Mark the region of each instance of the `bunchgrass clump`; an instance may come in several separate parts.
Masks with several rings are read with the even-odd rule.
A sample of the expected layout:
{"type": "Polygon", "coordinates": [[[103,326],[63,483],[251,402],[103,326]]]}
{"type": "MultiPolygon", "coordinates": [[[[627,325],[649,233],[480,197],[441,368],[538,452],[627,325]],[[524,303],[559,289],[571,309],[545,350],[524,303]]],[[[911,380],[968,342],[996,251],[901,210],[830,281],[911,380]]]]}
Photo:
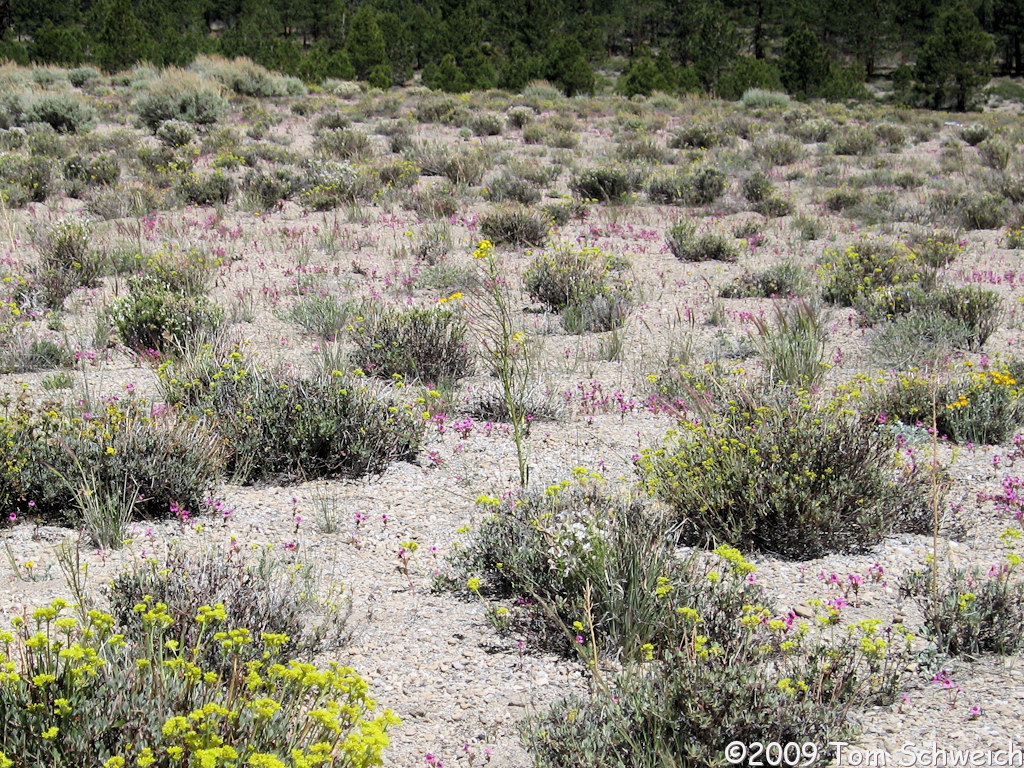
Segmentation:
{"type": "Polygon", "coordinates": [[[824,358],[827,335],[826,318],[818,307],[804,300],[799,300],[787,305],[779,301],[773,306],[774,323],[762,317],[754,317],[753,321],[756,332],[751,334],[752,341],[759,353],[767,377],[770,382],[809,387],[820,383],[827,370],[824,358]]]}
{"type": "Polygon", "coordinates": [[[349,321],[355,309],[351,302],[342,300],[334,295],[326,293],[317,293],[304,296],[282,313],[285,319],[298,325],[306,332],[326,340],[333,340],[349,325],[349,321]]]}

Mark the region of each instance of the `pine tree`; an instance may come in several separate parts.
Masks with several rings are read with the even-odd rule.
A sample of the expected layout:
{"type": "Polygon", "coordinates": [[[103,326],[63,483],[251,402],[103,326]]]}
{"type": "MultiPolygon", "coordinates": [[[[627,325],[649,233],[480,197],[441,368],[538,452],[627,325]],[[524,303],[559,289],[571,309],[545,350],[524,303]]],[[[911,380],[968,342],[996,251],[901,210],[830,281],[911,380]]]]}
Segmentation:
{"type": "Polygon", "coordinates": [[[111,72],[118,71],[129,67],[139,61],[151,58],[154,48],[153,43],[147,31],[135,14],[130,0],[110,0],[102,16],[103,22],[94,39],[95,44],[93,58],[100,67],[111,72]]]}
{"type": "Polygon", "coordinates": [[[950,95],[957,111],[965,111],[977,90],[987,82],[991,76],[995,46],[990,36],[984,32],[977,18],[966,2],[960,2],[941,15],[936,30],[925,42],[918,58],[916,77],[925,90],[935,108],[942,108],[950,95]]]}
{"type": "Polygon", "coordinates": [[[384,37],[376,21],[374,9],[364,4],[353,17],[346,41],[346,48],[357,77],[362,80],[367,79],[374,68],[382,64],[390,64],[386,50],[384,37]]]}
{"type": "Polygon", "coordinates": [[[829,60],[824,47],[818,38],[805,23],[800,23],[787,38],[779,63],[779,67],[782,84],[789,93],[801,98],[812,96],[822,86],[829,74],[829,60]]]}

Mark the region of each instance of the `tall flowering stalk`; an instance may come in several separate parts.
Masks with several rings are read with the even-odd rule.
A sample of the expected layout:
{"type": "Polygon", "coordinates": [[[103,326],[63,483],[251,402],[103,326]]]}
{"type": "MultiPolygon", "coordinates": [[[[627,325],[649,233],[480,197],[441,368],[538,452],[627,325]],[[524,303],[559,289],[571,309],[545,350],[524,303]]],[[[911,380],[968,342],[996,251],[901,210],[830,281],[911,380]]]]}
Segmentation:
{"type": "Polygon", "coordinates": [[[480,240],[473,254],[474,259],[480,262],[483,274],[483,297],[477,315],[482,336],[483,358],[490,371],[500,383],[504,404],[510,420],[517,454],[520,484],[524,489],[529,483],[528,449],[525,443],[528,421],[525,400],[532,364],[526,333],[519,329],[509,286],[502,272],[502,266],[495,254],[493,244],[488,240],[480,240]]]}

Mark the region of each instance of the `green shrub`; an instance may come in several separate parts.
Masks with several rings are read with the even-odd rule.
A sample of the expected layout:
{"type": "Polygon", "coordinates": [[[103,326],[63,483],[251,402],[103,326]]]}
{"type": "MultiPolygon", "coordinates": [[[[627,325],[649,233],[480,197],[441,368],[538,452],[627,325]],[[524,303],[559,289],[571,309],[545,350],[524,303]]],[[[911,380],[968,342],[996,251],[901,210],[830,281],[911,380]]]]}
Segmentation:
{"type": "Polygon", "coordinates": [[[462,313],[442,307],[428,309],[412,308],[400,310],[383,309],[375,310],[365,309],[352,328],[352,336],[356,346],[352,359],[354,365],[369,374],[388,379],[395,377],[432,384],[447,384],[471,374],[473,370],[473,353],[468,344],[468,324],[462,313]]]}
{"type": "Polygon", "coordinates": [[[756,203],[752,206],[753,210],[758,213],[767,218],[777,218],[789,215],[792,213],[793,206],[792,202],[785,198],[776,195],[772,195],[756,203]]]}
{"type": "Polygon", "coordinates": [[[85,157],[81,155],[74,155],[65,160],[63,172],[66,179],[86,187],[94,185],[109,186],[117,182],[120,176],[120,166],[116,157],[109,154],[101,154],[91,157],[85,157]]]}
{"type": "Polygon", "coordinates": [[[848,247],[841,253],[835,250],[825,253],[829,258],[823,269],[824,284],[823,295],[825,301],[843,306],[853,306],[858,299],[864,296],[892,286],[916,283],[920,278],[920,270],[915,255],[902,244],[890,244],[880,241],[863,240],[848,247]]]}
{"type": "Polygon", "coordinates": [[[147,90],[136,100],[135,107],[144,125],[154,132],[167,120],[177,120],[196,125],[210,125],[217,122],[227,109],[227,104],[220,94],[218,89],[196,74],[173,68],[167,68],[157,80],[148,85],[147,90]]]}
{"type": "Polygon", "coordinates": [[[977,286],[962,286],[946,287],[929,298],[930,305],[964,327],[967,333],[967,348],[972,351],[980,351],[988,339],[999,327],[1002,312],[1001,307],[1001,300],[997,292],[977,286]]]}
{"type": "Polygon", "coordinates": [[[679,520],[681,538],[689,543],[724,542],[743,549],[766,551],[791,559],[817,558],[831,552],[858,551],[874,546],[893,531],[925,532],[931,522],[926,473],[915,465],[899,467],[895,451],[895,438],[863,420],[845,414],[839,409],[820,409],[788,390],[773,403],[741,394],[733,398],[736,407],[708,409],[700,424],[686,419],[659,447],[645,450],[638,464],[647,490],[671,506],[679,520]]]}
{"type": "Polygon", "coordinates": [[[769,198],[775,194],[775,188],[771,179],[763,172],[757,171],[745,179],[741,186],[741,190],[744,197],[748,202],[757,203],[769,198]]]}
{"type": "Polygon", "coordinates": [[[0,501],[6,514],[14,512],[60,522],[78,523],[77,498],[86,485],[102,489],[128,489],[132,494],[132,508],[136,517],[172,517],[171,506],[199,510],[208,497],[224,466],[219,443],[202,424],[178,422],[171,414],[155,412],[150,405],[134,397],[108,402],[94,412],[88,404],[70,409],[50,403],[31,403],[31,393],[25,392],[15,401],[8,400],[6,413],[0,421],[0,432],[4,436],[3,459],[5,469],[0,474],[0,501]]]}
{"type": "Polygon", "coordinates": [[[825,207],[829,210],[835,213],[840,213],[848,209],[853,208],[863,202],[864,198],[864,193],[859,189],[844,186],[831,190],[826,193],[824,200],[825,207]]]}
{"type": "Polygon", "coordinates": [[[964,325],[942,312],[934,309],[922,308],[899,313],[879,325],[871,341],[871,347],[874,359],[889,369],[908,370],[917,367],[933,368],[959,349],[969,348],[970,333],[964,325]]]}
{"type": "Polygon", "coordinates": [[[745,273],[721,291],[722,298],[764,297],[762,298],[805,296],[810,290],[810,282],[803,267],[793,263],[785,263],[771,266],[756,274],[745,273]]]}
{"type": "Polygon", "coordinates": [[[500,203],[507,202],[515,202],[524,205],[530,205],[540,200],[541,193],[535,184],[521,177],[510,171],[506,171],[489,182],[485,191],[485,198],[490,202],[500,203]]]}
{"type": "Polygon", "coordinates": [[[1014,154],[1014,148],[1004,140],[993,137],[985,140],[977,145],[978,154],[981,161],[984,165],[996,171],[1002,172],[1006,170],[1014,154]]]}
{"type": "Polygon", "coordinates": [[[581,198],[606,203],[620,203],[626,201],[628,197],[641,188],[643,181],[642,175],[637,169],[626,167],[608,166],[588,169],[574,176],[570,182],[570,188],[574,194],[581,198]]]}
{"type": "Polygon", "coordinates": [[[475,136],[494,136],[501,135],[504,128],[504,121],[501,116],[493,113],[481,113],[472,117],[469,123],[469,127],[475,136]]]}
{"type": "Polygon", "coordinates": [[[323,130],[314,138],[312,151],[328,157],[341,159],[362,158],[372,155],[372,143],[367,135],[361,131],[352,129],[323,130]]]}
{"type": "Polygon", "coordinates": [[[976,146],[987,139],[991,137],[991,132],[985,125],[974,123],[968,125],[961,129],[960,136],[965,142],[971,146],[976,146]]]}
{"type": "Polygon", "coordinates": [[[666,240],[670,250],[675,257],[683,261],[703,261],[710,260],[734,262],[739,258],[738,248],[732,239],[722,234],[710,232],[697,236],[695,224],[687,221],[680,221],[670,227],[666,235],[666,240]]]}
{"type": "Polygon", "coordinates": [[[968,196],[964,202],[961,225],[968,229],[979,230],[997,229],[1005,225],[1007,213],[1004,201],[995,195],[981,193],[968,196]]]}
{"type": "Polygon", "coordinates": [[[59,133],[80,133],[91,129],[96,121],[96,114],[94,109],[79,97],[69,93],[47,92],[26,98],[22,102],[22,111],[21,120],[23,124],[36,123],[46,123],[59,133]]]}
{"type": "Polygon", "coordinates": [[[52,192],[54,181],[52,163],[47,157],[29,157],[13,153],[0,154],[0,191],[6,206],[14,208],[21,207],[30,202],[44,202],[52,192]]]}
{"type": "Polygon", "coordinates": [[[171,402],[188,401],[196,414],[212,413],[214,429],[221,434],[232,452],[228,459],[228,468],[238,482],[272,479],[292,482],[319,478],[356,477],[382,473],[392,462],[413,459],[419,447],[423,431],[422,419],[407,406],[398,406],[389,398],[380,396],[362,382],[332,373],[308,379],[300,379],[270,374],[236,356],[213,366],[200,362],[192,378],[179,375],[173,364],[160,372],[171,402]]]}
{"type": "MultiPolygon", "coordinates": [[[[264,639],[264,633],[289,636],[280,649],[288,656],[308,660],[325,651],[341,648],[349,640],[345,628],[347,612],[333,601],[338,595],[325,593],[313,567],[302,563],[291,565],[274,556],[267,548],[261,548],[255,561],[250,560],[243,549],[235,548],[191,550],[173,542],[164,558],[148,560],[130,571],[121,572],[106,588],[112,614],[120,625],[126,628],[129,641],[137,643],[145,640],[144,628],[132,622],[135,607],[149,596],[152,601],[166,605],[166,613],[174,620],[171,634],[181,647],[198,647],[202,626],[192,621],[201,611],[202,606],[223,605],[228,626],[250,628],[254,641],[239,649],[239,661],[246,662],[260,659],[265,652],[274,650],[264,639]]],[[[205,668],[216,669],[220,656],[209,646],[203,657],[194,661],[205,668]]],[[[213,502],[205,511],[216,513],[221,504],[213,502]]]]}
{"type": "Polygon", "coordinates": [[[862,156],[872,154],[877,150],[878,138],[870,129],[860,126],[850,126],[839,130],[832,138],[831,143],[832,152],[836,155],[849,155],[862,156]]]}
{"type": "Polygon", "coordinates": [[[189,68],[214,79],[237,94],[257,98],[299,97],[308,94],[305,85],[297,78],[274,73],[245,57],[241,57],[230,60],[214,56],[198,56],[189,68]]]}
{"type": "Polygon", "coordinates": [[[227,203],[234,192],[234,181],[220,169],[204,175],[189,173],[180,178],[176,186],[178,194],[189,204],[204,206],[227,203]]]}
{"type": "Polygon", "coordinates": [[[987,572],[979,568],[952,567],[945,569],[935,590],[932,583],[935,575],[931,569],[905,572],[899,581],[901,595],[912,597],[924,613],[924,634],[933,641],[939,653],[950,656],[975,656],[986,653],[1010,656],[1024,648],[1024,583],[1016,576],[1021,557],[1011,552],[1006,563],[995,565],[987,572]]]}
{"type": "Polygon", "coordinates": [[[40,254],[40,266],[33,280],[42,290],[44,302],[51,308],[60,308],[64,300],[77,287],[96,287],[105,266],[105,260],[102,254],[92,247],[93,230],[85,220],[75,217],[66,217],[59,220],[48,229],[36,232],[34,238],[36,247],[40,254]]]}
{"type": "Polygon", "coordinates": [[[305,164],[304,177],[298,185],[303,189],[298,198],[302,204],[310,209],[319,211],[328,210],[361,201],[370,201],[380,189],[381,183],[378,175],[370,168],[358,168],[346,163],[330,161],[310,161],[305,164]]]}
{"type": "Polygon", "coordinates": [[[667,160],[667,153],[653,138],[637,138],[621,142],[617,148],[616,155],[623,162],[640,162],[652,164],[661,164],[667,160]]]}
{"type": "Polygon", "coordinates": [[[802,146],[798,141],[786,136],[771,136],[756,142],[752,149],[753,156],[772,167],[791,165],[799,160],[803,155],[804,151],[802,146]]]}
{"type": "Polygon", "coordinates": [[[614,330],[622,325],[631,308],[633,297],[633,289],[614,273],[621,271],[623,265],[613,256],[593,248],[578,249],[562,246],[533,260],[524,274],[524,286],[530,297],[545,304],[551,310],[562,314],[563,324],[569,332],[590,332],[614,330]]]}
{"type": "Polygon", "coordinates": [[[68,79],[71,85],[77,88],[82,88],[103,77],[102,72],[95,68],[90,66],[77,67],[67,71],[68,79]]]}
{"type": "Polygon", "coordinates": [[[647,186],[647,195],[653,203],[667,204],[706,205],[718,199],[724,192],[726,184],[725,175],[716,169],[706,168],[692,173],[686,172],[663,173],[652,177],[647,186]]]}
{"type": "Polygon", "coordinates": [[[446,219],[455,215],[459,209],[459,199],[453,186],[445,181],[414,192],[410,195],[405,205],[424,218],[446,219]]]}
{"type": "Polygon", "coordinates": [[[543,213],[523,207],[507,207],[489,212],[480,218],[480,231],[486,238],[496,243],[508,243],[520,246],[543,246],[549,236],[550,222],[543,213]]]}
{"type": "Polygon", "coordinates": [[[0,761],[14,768],[81,765],[211,765],[228,761],[251,765],[285,765],[285,761],[300,760],[308,764],[327,763],[345,768],[380,764],[388,740],[385,731],[399,720],[389,711],[377,712],[366,683],[351,668],[334,665],[323,668],[283,656],[278,647],[288,636],[262,638],[270,652],[253,666],[240,664],[238,651],[252,641],[255,632],[246,627],[220,626],[226,617],[223,607],[205,605],[189,622],[200,625],[198,646],[177,646],[171,641],[178,630],[165,608],[147,597],[131,617],[139,631],[117,626],[113,616],[81,605],[73,617],[62,598],[13,622],[5,645],[5,657],[13,644],[31,643],[39,652],[13,655],[0,711],[12,733],[5,738],[0,761]],[[199,667],[194,660],[212,653],[224,675],[199,667]],[[125,642],[128,632],[142,636],[140,642],[125,642]]]}
{"type": "Polygon", "coordinates": [[[138,354],[153,351],[165,354],[179,352],[205,333],[215,331],[223,323],[223,310],[204,296],[178,292],[146,278],[133,278],[129,284],[129,294],[111,305],[111,319],[123,343],[138,354]]]}
{"type": "Polygon", "coordinates": [[[74,361],[73,353],[64,345],[49,339],[35,338],[28,340],[21,338],[19,333],[10,335],[0,350],[0,373],[20,373],[71,367],[74,361]]]}
{"type": "Polygon", "coordinates": [[[717,146],[728,144],[732,138],[723,132],[721,128],[709,122],[691,122],[675,133],[669,141],[669,147],[676,149],[711,149],[717,146]]]}
{"type": "Polygon", "coordinates": [[[282,201],[289,198],[293,193],[298,181],[292,176],[290,171],[281,170],[274,173],[265,171],[249,170],[238,187],[246,205],[252,210],[264,212],[276,209],[282,201]]]}

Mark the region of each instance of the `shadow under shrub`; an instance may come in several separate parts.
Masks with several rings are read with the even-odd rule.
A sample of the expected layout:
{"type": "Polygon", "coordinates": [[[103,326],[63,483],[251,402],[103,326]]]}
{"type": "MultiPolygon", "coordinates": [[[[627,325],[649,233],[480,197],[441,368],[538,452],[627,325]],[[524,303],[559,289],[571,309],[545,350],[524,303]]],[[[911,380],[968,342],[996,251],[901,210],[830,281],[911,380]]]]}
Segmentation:
{"type": "Polygon", "coordinates": [[[213,430],[221,436],[228,455],[227,468],[239,483],[271,479],[289,482],[331,477],[357,477],[382,473],[392,462],[414,458],[423,437],[423,421],[408,405],[401,405],[359,379],[338,371],[309,378],[297,378],[263,370],[251,361],[245,361],[238,350],[222,356],[206,347],[175,362],[167,361],[158,369],[159,381],[165,400],[182,408],[185,414],[199,420],[209,420],[213,430]]]}
{"type": "Polygon", "coordinates": [[[789,559],[809,559],[835,552],[864,551],[895,531],[926,532],[932,516],[927,506],[929,473],[914,463],[901,464],[897,457],[895,437],[862,419],[833,407],[817,407],[801,395],[789,391],[772,398],[736,391],[726,405],[702,407],[700,422],[684,418],[678,429],[670,431],[661,445],[644,451],[637,467],[647,491],[671,506],[679,521],[679,539],[699,546],[712,542],[773,553],[789,559]]]}

